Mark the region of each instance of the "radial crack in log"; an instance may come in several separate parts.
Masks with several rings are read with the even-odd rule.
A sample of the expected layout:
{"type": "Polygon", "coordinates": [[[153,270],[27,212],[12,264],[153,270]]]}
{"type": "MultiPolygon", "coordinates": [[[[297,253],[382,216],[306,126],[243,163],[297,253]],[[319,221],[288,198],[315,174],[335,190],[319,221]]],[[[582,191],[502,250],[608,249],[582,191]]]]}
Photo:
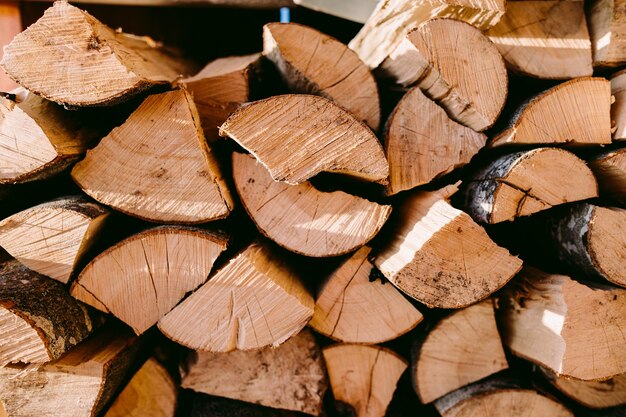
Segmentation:
{"type": "Polygon", "coordinates": [[[623,65],[626,60],[626,53],[623,51],[626,46],[626,14],[623,9],[626,5],[626,1],[622,0],[599,0],[591,3],[588,12],[588,19],[593,49],[593,65],[599,67],[615,67],[623,65]]]}
{"type": "Polygon", "coordinates": [[[605,196],[609,196],[621,204],[626,204],[626,148],[623,148],[601,154],[592,159],[588,160],[588,163],[595,175],[599,185],[601,195],[605,196]]]}

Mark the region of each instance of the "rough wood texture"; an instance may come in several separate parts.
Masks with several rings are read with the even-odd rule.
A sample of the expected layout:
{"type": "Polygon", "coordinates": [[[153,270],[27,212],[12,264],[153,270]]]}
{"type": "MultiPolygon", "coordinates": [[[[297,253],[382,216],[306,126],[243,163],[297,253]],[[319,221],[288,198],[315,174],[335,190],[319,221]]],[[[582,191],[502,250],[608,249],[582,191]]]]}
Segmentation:
{"type": "Polygon", "coordinates": [[[345,406],[353,412],[347,414],[362,417],[383,417],[395,390],[397,382],[407,367],[406,361],[391,351],[377,346],[365,346],[350,344],[338,344],[323,349],[323,354],[325,359],[332,390],[337,405],[345,406]]]}
{"type": "Polygon", "coordinates": [[[594,173],[598,182],[601,194],[604,196],[609,196],[617,202],[621,204],[626,204],[626,148],[622,148],[604,153],[588,161],[590,167],[594,173]]]}
{"type": "Polygon", "coordinates": [[[487,29],[497,23],[505,11],[505,2],[500,0],[478,0],[474,2],[470,2],[455,0],[420,0],[416,1],[402,0],[390,0],[377,3],[376,8],[360,31],[348,46],[354,50],[366,64],[372,68],[376,67],[384,60],[386,56],[398,46],[409,30],[430,19],[437,17],[451,17],[471,23],[481,29],[487,29]]]}
{"type": "Polygon", "coordinates": [[[611,93],[614,97],[615,101],[611,107],[611,119],[615,124],[615,130],[613,133],[613,140],[622,140],[626,139],[626,69],[613,74],[610,80],[611,86],[611,93]]]}
{"type": "Polygon", "coordinates": [[[17,260],[32,270],[66,284],[84,255],[95,243],[110,214],[107,209],[80,196],[72,196],[41,204],[20,212],[0,221],[0,245],[17,260]]]}
{"type": "Polygon", "coordinates": [[[503,341],[514,354],[545,367],[558,375],[586,380],[604,380],[626,372],[626,352],[623,348],[626,323],[626,290],[615,287],[593,286],[575,281],[564,275],[549,274],[526,266],[513,283],[506,288],[500,300],[500,319],[503,341]]]}
{"type": "Polygon", "coordinates": [[[127,324],[138,334],[143,333],[177,305],[187,292],[192,291],[205,282],[218,256],[226,249],[227,243],[225,236],[201,229],[171,226],[163,226],[150,229],[132,236],[106,250],[91,261],[82,271],[72,286],[71,291],[72,296],[106,313],[111,313],[127,324]]]}
{"type": "Polygon", "coordinates": [[[261,232],[288,250],[311,257],[325,257],[341,255],[352,251],[364,245],[378,233],[391,213],[391,206],[378,204],[340,191],[330,192],[322,192],[315,189],[308,181],[294,186],[273,180],[266,169],[252,156],[233,152],[233,177],[237,191],[246,210],[261,232]]]}
{"type": "Polygon", "coordinates": [[[187,365],[187,370],[183,376],[182,387],[207,394],[239,400],[274,408],[296,411],[316,416],[322,412],[322,400],[327,387],[326,374],[321,351],[312,333],[306,329],[276,348],[270,347],[252,351],[236,351],[224,353],[194,352],[190,354],[187,365]]]}
{"type": "Polygon", "coordinates": [[[440,176],[450,172],[456,168],[465,165],[485,144],[487,139],[485,135],[474,131],[451,120],[442,108],[426,97],[417,86],[405,94],[389,117],[386,126],[384,146],[389,165],[389,184],[387,188],[388,194],[393,194],[425,184],[440,176]]]}
{"type": "Polygon", "coordinates": [[[598,188],[594,175],[584,162],[572,153],[562,149],[552,148],[538,148],[528,151],[523,151],[504,155],[490,162],[486,166],[475,173],[463,189],[464,205],[468,212],[476,221],[490,224],[513,220],[517,217],[530,215],[560,204],[592,198],[598,196],[598,188]]]}
{"type": "Polygon", "coordinates": [[[193,395],[191,402],[191,406],[190,417],[300,417],[304,416],[303,414],[289,411],[273,409],[240,401],[206,395],[198,393],[193,395]]]}
{"type": "Polygon", "coordinates": [[[335,102],[350,112],[358,119],[363,121],[374,131],[378,130],[380,119],[380,108],[377,84],[369,69],[354,52],[341,42],[310,27],[293,23],[269,23],[263,28],[264,53],[277,67],[283,79],[292,91],[320,95],[335,102]]]}
{"type": "Polygon", "coordinates": [[[348,175],[364,180],[385,183],[389,171],[382,147],[374,134],[363,123],[334,103],[322,97],[300,94],[289,94],[276,96],[244,105],[229,117],[220,129],[220,135],[230,137],[255,156],[269,171],[274,180],[286,182],[293,185],[301,183],[321,172],[334,172],[348,175]]]}
{"type": "Polygon", "coordinates": [[[589,14],[588,18],[593,49],[593,62],[594,66],[607,67],[614,67],[622,65],[626,60],[626,52],[624,51],[626,47],[626,15],[624,8],[626,5],[626,1],[622,0],[599,0],[593,2],[589,8],[589,14]]]}
{"type": "Polygon", "coordinates": [[[542,144],[591,145],[607,144],[611,143],[611,116],[610,111],[612,99],[610,82],[603,78],[597,78],[583,77],[574,79],[560,84],[534,97],[518,109],[510,121],[508,128],[501,132],[490,141],[490,146],[498,146],[510,144],[542,144]]]}
{"type": "Polygon", "coordinates": [[[313,315],[314,301],[296,276],[279,256],[274,255],[266,246],[254,243],[250,245],[221,269],[206,283],[159,321],[159,329],[167,336],[178,343],[196,350],[219,352],[226,352],[234,349],[245,350],[256,349],[271,345],[275,347],[300,331],[313,315]]]}
{"type": "Polygon", "coordinates": [[[15,81],[29,90],[47,99],[69,106],[87,106],[112,104],[128,98],[154,85],[170,83],[186,70],[179,60],[169,56],[152,39],[119,33],[104,25],[92,16],[64,1],[57,1],[39,20],[17,36],[4,50],[4,55],[0,64],[15,81]]]}
{"type": "Polygon", "coordinates": [[[0,343],[0,365],[4,366],[9,363],[44,363],[58,358],[90,335],[102,322],[101,317],[86,306],[71,298],[62,284],[28,269],[15,260],[9,260],[0,264],[0,333],[4,335],[0,343]]]}
{"type": "Polygon", "coordinates": [[[427,96],[436,101],[443,107],[452,119],[477,131],[483,131],[494,124],[504,105],[508,89],[508,78],[503,59],[495,46],[476,28],[462,21],[441,18],[428,21],[410,31],[400,44],[381,64],[379,71],[405,87],[417,83],[427,96]]]}
{"type": "MultiPolygon", "coordinates": [[[[3,47],[9,44],[14,37],[22,30],[22,24],[19,4],[11,0],[4,0],[0,2],[0,60],[2,59],[3,53],[3,47]]],[[[10,91],[17,87],[17,84],[12,80],[4,72],[0,70],[0,91],[10,91]]]]}
{"type": "Polygon", "coordinates": [[[551,0],[535,1],[520,0],[507,2],[507,11],[500,21],[486,33],[496,46],[504,58],[507,66],[511,71],[523,75],[545,79],[565,79],[588,76],[593,74],[591,43],[585,17],[585,8],[584,1],[567,1],[551,0]]]}
{"type": "Polygon", "coordinates": [[[225,182],[221,175],[216,158],[208,146],[203,135],[197,111],[190,94],[183,89],[150,96],[131,114],[123,125],[113,130],[72,169],[72,179],[91,197],[122,212],[150,221],[188,224],[201,223],[226,217],[232,208],[233,203],[225,182]]]}
{"type": "Polygon", "coordinates": [[[413,385],[422,403],[429,403],[459,388],[477,381],[509,367],[508,365],[496,324],[493,301],[489,299],[453,313],[436,324],[421,342],[415,344],[412,363],[413,385]]]}
{"type": "Polygon", "coordinates": [[[370,247],[365,246],[356,252],[336,269],[328,278],[319,291],[316,301],[314,315],[309,325],[317,332],[340,342],[370,344],[382,343],[396,338],[408,332],[423,320],[423,315],[392,286],[382,280],[370,281],[370,276],[374,267],[368,259],[371,251],[370,247]]]}
{"type": "Polygon", "coordinates": [[[491,240],[482,227],[477,224],[465,213],[451,206],[447,200],[457,188],[450,186],[436,192],[413,192],[399,204],[393,217],[395,222],[390,240],[375,254],[374,265],[396,286],[408,295],[430,307],[443,308],[462,308],[484,299],[507,283],[521,268],[521,260],[509,254],[507,250],[498,246],[491,240]]]}

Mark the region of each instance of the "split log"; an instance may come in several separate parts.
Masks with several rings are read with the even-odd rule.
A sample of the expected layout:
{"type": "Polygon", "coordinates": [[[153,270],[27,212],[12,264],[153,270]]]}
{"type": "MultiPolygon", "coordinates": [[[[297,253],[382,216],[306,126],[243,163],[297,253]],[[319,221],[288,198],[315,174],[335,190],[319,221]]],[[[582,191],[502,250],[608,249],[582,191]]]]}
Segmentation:
{"type": "Polygon", "coordinates": [[[243,56],[234,56],[217,59],[211,62],[193,77],[185,78],[180,82],[192,95],[197,108],[206,139],[211,140],[219,139],[218,128],[238,106],[250,99],[251,80],[260,65],[260,59],[261,55],[257,53],[243,56]]]}
{"type": "Polygon", "coordinates": [[[593,62],[594,66],[605,67],[614,67],[622,65],[626,60],[626,52],[623,51],[626,46],[626,15],[624,11],[624,6],[626,6],[626,1],[622,0],[600,0],[592,3],[589,9],[589,14],[588,18],[593,49],[593,62]]]}
{"type": "Polygon", "coordinates": [[[585,162],[572,153],[559,148],[538,148],[504,155],[492,161],[486,166],[475,173],[463,189],[464,205],[470,215],[478,222],[491,224],[513,220],[517,217],[527,216],[560,204],[598,197],[598,185],[592,172],[585,162]]]}
{"type": "Polygon", "coordinates": [[[422,403],[427,404],[457,389],[508,368],[507,362],[496,323],[493,301],[490,299],[461,310],[456,311],[439,322],[430,330],[423,340],[416,343],[413,352],[412,369],[413,385],[422,403]]]}
{"type": "Polygon", "coordinates": [[[423,319],[423,315],[392,286],[382,281],[370,282],[370,277],[375,268],[368,259],[371,251],[370,247],[365,246],[357,251],[333,272],[322,286],[317,297],[314,314],[309,325],[320,334],[341,342],[350,343],[372,344],[381,343],[395,339],[416,327],[423,319]]]}
{"type": "Polygon", "coordinates": [[[261,232],[286,249],[306,256],[317,257],[336,256],[351,252],[365,244],[375,236],[385,223],[391,212],[391,206],[378,204],[340,191],[330,192],[321,192],[308,182],[292,185],[274,181],[267,170],[250,155],[233,153],[233,176],[236,189],[246,210],[261,232]]]}
{"type": "Polygon", "coordinates": [[[594,158],[587,161],[595,175],[599,185],[601,195],[605,196],[609,196],[617,202],[621,204],[626,204],[626,147],[601,154],[594,158]]]}
{"type": "Polygon", "coordinates": [[[597,78],[584,77],[574,79],[560,84],[537,95],[521,106],[511,119],[507,128],[494,137],[490,143],[491,147],[514,144],[546,144],[591,145],[607,144],[611,143],[611,116],[610,111],[612,100],[609,82],[603,78],[597,78]]]}
{"type": "Polygon", "coordinates": [[[191,398],[191,406],[190,417],[300,417],[304,414],[289,411],[273,409],[239,401],[196,393],[191,398]]]}
{"type": "Polygon", "coordinates": [[[508,1],[506,13],[499,22],[486,33],[501,53],[509,69],[517,74],[545,79],[567,79],[592,75],[592,51],[590,37],[586,22],[584,1],[533,0],[508,1]]]}
{"type": "Polygon", "coordinates": [[[337,407],[343,409],[350,410],[345,414],[363,417],[383,417],[395,391],[397,383],[407,367],[406,361],[392,351],[378,346],[366,346],[351,344],[338,344],[322,349],[328,371],[330,383],[337,407]]]}
{"type": "Polygon", "coordinates": [[[613,139],[617,141],[626,139],[626,69],[613,74],[610,80],[611,86],[611,93],[614,97],[615,101],[611,107],[611,118],[615,125],[615,130],[613,133],[613,139]]]}
{"type": "Polygon", "coordinates": [[[454,0],[435,0],[431,1],[421,0],[416,1],[402,0],[392,0],[378,3],[376,8],[360,31],[348,46],[355,51],[366,64],[372,68],[377,67],[401,42],[409,30],[435,17],[451,17],[468,22],[481,29],[487,29],[497,23],[505,11],[505,2],[501,0],[481,0],[471,3],[454,0]]]}
{"type": "Polygon", "coordinates": [[[0,221],[0,245],[16,259],[30,269],[52,278],[63,283],[67,283],[86,253],[93,245],[107,222],[110,213],[107,209],[80,196],[72,196],[41,204],[20,212],[0,221]]]}
{"type": "Polygon", "coordinates": [[[360,23],[365,23],[375,8],[378,0],[368,0],[346,1],[338,2],[334,0],[294,0],[294,4],[323,13],[360,23]]]}
{"type": "Polygon", "coordinates": [[[597,277],[626,288],[626,270],[623,263],[626,258],[626,209],[601,207],[587,203],[577,203],[566,207],[561,211],[555,212],[549,221],[550,231],[553,245],[558,254],[559,260],[579,271],[589,278],[597,277]]]}
{"type": "Polygon", "coordinates": [[[35,370],[18,364],[0,368],[0,400],[8,416],[15,417],[49,416],[62,417],[90,417],[98,415],[113,398],[117,390],[123,382],[141,344],[137,339],[124,329],[112,327],[108,327],[79,345],[61,358],[35,370]]]}
{"type": "Polygon", "coordinates": [[[153,39],[119,33],[106,26],[89,14],[63,1],[56,1],[37,22],[15,37],[4,50],[4,55],[0,64],[13,79],[27,89],[49,100],[68,106],[90,106],[115,104],[155,85],[171,83],[187,70],[180,60],[168,55],[153,39]]]}
{"type": "Polygon", "coordinates": [[[192,352],[189,357],[186,370],[181,387],[208,394],[258,404],[268,407],[296,411],[316,416],[322,412],[322,400],[327,387],[326,374],[321,351],[312,333],[308,330],[304,330],[276,348],[269,347],[253,351],[235,351],[226,353],[192,352]]]}
{"type": "Polygon", "coordinates": [[[348,175],[363,180],[385,183],[389,171],[382,147],[377,138],[363,123],[334,103],[322,97],[307,95],[290,94],[277,96],[251,103],[243,106],[230,116],[220,129],[220,136],[230,137],[255,156],[270,172],[272,179],[294,185],[303,182],[321,172],[334,172],[348,175]]]}
{"type": "Polygon", "coordinates": [[[84,268],[72,286],[71,291],[72,296],[106,313],[111,313],[128,325],[138,334],[143,333],[177,305],[186,293],[195,289],[206,281],[217,257],[227,248],[227,238],[219,234],[195,228],[170,226],[163,226],[150,229],[132,236],[99,254],[84,268]]]}
{"type": "Polygon", "coordinates": [[[604,380],[626,372],[626,352],[623,348],[624,340],[623,332],[626,326],[626,289],[581,283],[563,275],[550,274],[526,266],[512,284],[507,287],[501,297],[499,317],[504,345],[508,346],[512,353],[549,369],[557,375],[585,380],[604,380]]]}
{"type": "Polygon", "coordinates": [[[276,347],[301,330],[313,315],[314,301],[297,277],[281,257],[275,254],[266,246],[254,242],[221,269],[206,283],[159,321],[158,328],[168,337],[178,343],[196,350],[219,352],[227,352],[235,349],[244,350],[258,349],[270,345],[276,347]]]}
{"type": "Polygon", "coordinates": [[[148,97],[131,115],[123,125],[113,130],[72,169],[72,179],[91,197],[124,213],[150,221],[188,224],[201,223],[226,217],[232,208],[233,203],[225,182],[221,175],[217,161],[206,142],[200,125],[198,113],[191,97],[185,90],[177,90],[148,97]]]}
{"type": "Polygon", "coordinates": [[[71,297],[62,284],[28,269],[15,260],[10,260],[0,264],[0,333],[4,335],[0,343],[0,365],[4,366],[9,363],[44,363],[58,358],[90,335],[102,322],[102,317],[71,297]]]}
{"type": "Polygon", "coordinates": [[[378,70],[404,87],[417,83],[427,96],[441,105],[452,119],[477,131],[482,131],[492,126],[498,117],[505,103],[508,89],[508,77],[502,57],[491,41],[476,28],[469,24],[457,20],[440,18],[425,22],[417,28],[410,31],[397,48],[381,64],[378,70]]]}
{"type": "MultiPolygon", "coordinates": [[[[20,9],[20,4],[10,0],[2,0],[0,3],[0,60],[2,59],[4,46],[8,45],[11,41],[22,29],[22,23],[20,9]]],[[[4,71],[0,71],[0,91],[10,91],[17,87],[17,84],[6,75],[4,71]]]]}
{"type": "Polygon", "coordinates": [[[119,394],[103,417],[171,417],[175,415],[178,393],[178,389],[173,379],[167,370],[153,358],[149,358],[119,394]]]}
{"type": "Polygon", "coordinates": [[[486,298],[503,286],[521,269],[522,261],[494,243],[482,227],[477,224],[465,213],[451,206],[447,200],[456,189],[453,185],[436,192],[415,192],[410,194],[399,205],[394,216],[396,223],[390,241],[375,254],[374,264],[386,278],[406,294],[430,307],[439,308],[463,308],[486,298]]]}
{"type": "Polygon", "coordinates": [[[424,95],[419,87],[415,87],[405,94],[389,117],[386,126],[384,146],[389,165],[389,183],[386,193],[393,194],[425,184],[469,162],[474,155],[485,145],[487,139],[484,134],[476,132],[449,119],[444,110],[424,95]]]}
{"type": "Polygon", "coordinates": [[[363,121],[374,131],[378,130],[380,119],[380,108],[377,84],[369,69],[352,50],[337,40],[310,27],[293,23],[271,23],[265,25],[263,31],[264,55],[274,63],[288,86],[293,92],[320,95],[335,102],[350,112],[358,119],[363,121]]]}

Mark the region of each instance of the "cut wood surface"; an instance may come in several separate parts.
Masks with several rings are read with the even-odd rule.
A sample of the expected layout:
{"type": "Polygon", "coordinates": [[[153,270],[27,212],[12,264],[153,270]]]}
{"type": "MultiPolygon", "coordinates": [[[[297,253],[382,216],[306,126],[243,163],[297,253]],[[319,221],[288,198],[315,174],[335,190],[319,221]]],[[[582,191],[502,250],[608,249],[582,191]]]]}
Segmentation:
{"type": "Polygon", "coordinates": [[[507,368],[508,365],[496,324],[493,301],[489,299],[453,313],[442,320],[431,329],[422,341],[415,344],[413,355],[412,368],[413,385],[422,403],[429,403],[457,389],[507,368]]]}
{"type": "Polygon", "coordinates": [[[219,138],[219,127],[238,106],[250,99],[251,79],[260,64],[261,55],[257,53],[243,56],[234,56],[217,59],[206,65],[202,70],[192,77],[186,78],[180,82],[192,95],[197,108],[206,138],[210,140],[215,140],[219,138]]]}
{"type": "MultiPolygon", "coordinates": [[[[9,44],[14,37],[22,30],[22,23],[19,3],[9,0],[2,0],[0,3],[0,60],[2,59],[3,53],[3,47],[9,44]]],[[[12,80],[4,72],[0,70],[0,91],[10,91],[17,87],[17,84],[12,80]]]]}
{"type": "Polygon", "coordinates": [[[93,149],[88,152],[86,157],[72,169],[72,179],[91,197],[124,213],[155,222],[184,223],[201,223],[226,217],[232,208],[233,203],[225,182],[221,175],[216,158],[204,139],[197,111],[190,94],[183,89],[149,96],[131,115],[122,126],[116,128],[93,149]]]}
{"type": "Polygon", "coordinates": [[[391,213],[391,206],[378,204],[340,191],[330,192],[321,192],[308,182],[301,183],[295,186],[273,180],[267,170],[250,155],[233,153],[233,175],[236,189],[246,210],[261,232],[288,250],[311,257],[325,257],[341,255],[352,251],[364,245],[378,233],[391,213]]]}
{"type": "Polygon", "coordinates": [[[599,185],[600,191],[603,196],[609,196],[617,202],[621,204],[626,204],[626,147],[601,154],[594,158],[587,161],[595,175],[599,185]]]}
{"type": "Polygon", "coordinates": [[[178,393],[178,388],[169,372],[154,358],[149,358],[119,394],[103,417],[171,417],[175,415],[178,393]]]}
{"type": "Polygon", "coordinates": [[[436,192],[412,192],[398,206],[392,220],[396,222],[391,230],[391,239],[375,254],[374,263],[383,275],[406,294],[430,307],[443,308],[462,308],[484,299],[507,283],[521,268],[522,261],[494,243],[482,227],[477,224],[465,213],[451,206],[447,200],[457,188],[450,186],[436,192]]]}
{"type": "Polygon", "coordinates": [[[190,417],[302,417],[306,415],[290,411],[274,409],[240,401],[224,398],[206,395],[207,394],[195,393],[191,398],[190,417]]]}
{"type": "Polygon", "coordinates": [[[417,28],[410,31],[400,44],[382,63],[379,69],[385,76],[390,77],[403,86],[407,86],[417,83],[428,96],[439,103],[454,120],[477,131],[483,131],[494,124],[505,103],[508,89],[508,77],[502,57],[491,41],[476,28],[469,24],[458,20],[440,18],[425,22],[417,28]]]}
{"type": "Polygon", "coordinates": [[[333,395],[338,406],[351,410],[346,414],[361,417],[383,417],[395,391],[397,383],[407,367],[406,361],[390,350],[376,346],[366,346],[351,344],[338,344],[323,349],[323,354],[325,359],[333,395]]]}
{"type": "Polygon", "coordinates": [[[444,110],[424,95],[419,87],[414,87],[405,94],[389,117],[386,126],[384,146],[389,165],[389,184],[387,188],[388,194],[393,194],[425,184],[440,176],[466,164],[485,144],[487,139],[485,135],[474,131],[451,120],[446,114],[444,110]]]}
{"type": "Polygon", "coordinates": [[[9,363],[44,363],[58,358],[90,335],[102,322],[101,317],[86,306],[70,297],[62,284],[28,269],[15,260],[9,260],[0,264],[0,332],[3,336],[0,345],[0,365],[4,366],[9,363]]]}
{"type": "Polygon", "coordinates": [[[382,147],[377,138],[363,123],[334,103],[322,97],[302,94],[289,94],[276,96],[244,105],[234,112],[220,128],[220,136],[230,137],[255,156],[269,171],[274,180],[286,182],[293,185],[301,183],[321,172],[334,172],[348,175],[363,180],[385,183],[389,171],[382,147]]]}
{"type": "Polygon", "coordinates": [[[152,39],[119,33],[106,26],[89,14],[63,1],[56,1],[38,21],[19,34],[4,50],[4,55],[0,64],[13,79],[27,89],[50,100],[69,106],[87,106],[112,104],[126,99],[154,85],[171,83],[186,70],[179,59],[168,55],[152,39]]]}
{"type": "Polygon", "coordinates": [[[593,62],[594,66],[607,67],[614,67],[622,65],[626,60],[626,13],[624,9],[626,2],[625,0],[599,0],[594,2],[590,5],[588,18],[593,49],[593,62]]]}
{"type": "Polygon", "coordinates": [[[143,333],[177,305],[186,293],[195,289],[206,281],[217,257],[227,248],[227,238],[219,234],[201,229],[172,226],[160,226],[134,235],[106,250],[91,261],[82,271],[72,286],[71,291],[72,296],[104,312],[111,313],[127,324],[138,334],[143,333]]]}
{"type": "Polygon", "coordinates": [[[380,119],[380,108],[377,84],[369,69],[352,50],[337,40],[315,29],[295,23],[270,23],[263,27],[264,55],[272,61],[278,69],[283,79],[292,91],[299,93],[306,93],[320,95],[335,102],[350,112],[358,119],[363,121],[374,131],[378,130],[380,119]]]}
{"type": "Polygon", "coordinates": [[[592,75],[592,48],[586,21],[584,1],[568,1],[550,0],[536,1],[519,0],[507,2],[507,11],[500,21],[486,33],[501,53],[509,69],[518,74],[545,79],[567,79],[592,75]]]}
{"type": "Polygon", "coordinates": [[[613,74],[610,80],[611,86],[611,93],[614,97],[615,101],[611,107],[611,119],[615,124],[615,130],[613,133],[613,140],[622,140],[626,139],[626,69],[613,74]]]}
{"type": "Polygon", "coordinates": [[[585,162],[572,153],[559,148],[538,148],[531,150],[507,154],[493,160],[473,175],[463,188],[464,206],[468,212],[476,221],[490,224],[513,220],[518,217],[527,216],[561,204],[598,197],[598,185],[592,172],[585,162]]]}
{"type": "Polygon", "coordinates": [[[109,217],[110,212],[99,204],[91,202],[82,196],[71,196],[38,205],[20,212],[0,221],[0,245],[9,253],[26,267],[66,284],[86,252],[93,246],[109,217]]]}
{"type": "Polygon", "coordinates": [[[276,348],[270,347],[252,351],[236,351],[225,353],[191,352],[187,364],[188,368],[182,379],[182,388],[190,389],[212,395],[258,404],[269,407],[296,411],[316,416],[322,412],[322,400],[327,387],[326,374],[321,351],[312,333],[306,329],[276,348]]]}
{"type": "Polygon", "coordinates": [[[314,315],[309,325],[319,333],[340,342],[369,344],[382,343],[396,338],[408,332],[423,320],[423,315],[392,286],[382,281],[370,282],[370,276],[374,267],[368,259],[372,248],[365,246],[356,252],[336,269],[328,278],[319,291],[316,301],[314,315]]]}
{"type": "Polygon", "coordinates": [[[549,274],[526,266],[512,284],[506,287],[500,301],[500,319],[503,342],[516,355],[545,367],[558,375],[586,380],[604,380],[626,372],[626,352],[623,348],[626,323],[626,290],[621,288],[586,284],[575,281],[564,275],[549,274]]]}
{"type": "Polygon", "coordinates": [[[511,144],[543,144],[592,145],[611,144],[611,105],[612,101],[610,84],[606,79],[595,77],[584,77],[574,79],[560,84],[539,94],[521,106],[516,112],[510,121],[508,128],[496,135],[490,143],[490,147],[511,144]]]}
{"type": "Polygon", "coordinates": [[[276,347],[301,330],[313,315],[314,302],[295,274],[286,264],[282,257],[275,254],[265,245],[253,243],[221,269],[206,283],[159,321],[159,329],[168,337],[178,343],[196,350],[219,352],[227,352],[235,349],[244,350],[258,349],[270,345],[276,347]]]}

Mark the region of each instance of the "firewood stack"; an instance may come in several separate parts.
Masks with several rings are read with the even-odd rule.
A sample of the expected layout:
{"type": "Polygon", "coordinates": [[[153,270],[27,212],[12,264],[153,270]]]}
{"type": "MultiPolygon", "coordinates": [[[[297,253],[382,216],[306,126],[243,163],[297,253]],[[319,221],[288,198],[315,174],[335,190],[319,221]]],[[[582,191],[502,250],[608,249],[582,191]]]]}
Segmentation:
{"type": "Polygon", "coordinates": [[[115,31],[81,9],[59,0],[5,48],[1,66],[20,88],[0,95],[0,247],[0,402],[0,416],[349,416],[374,417],[411,415],[545,417],[626,416],[626,146],[626,73],[617,70],[626,63],[624,1],[529,1],[382,0],[349,46],[311,27],[293,23],[268,23],[262,29],[263,53],[219,58],[202,68],[149,38],[115,31]]]}

